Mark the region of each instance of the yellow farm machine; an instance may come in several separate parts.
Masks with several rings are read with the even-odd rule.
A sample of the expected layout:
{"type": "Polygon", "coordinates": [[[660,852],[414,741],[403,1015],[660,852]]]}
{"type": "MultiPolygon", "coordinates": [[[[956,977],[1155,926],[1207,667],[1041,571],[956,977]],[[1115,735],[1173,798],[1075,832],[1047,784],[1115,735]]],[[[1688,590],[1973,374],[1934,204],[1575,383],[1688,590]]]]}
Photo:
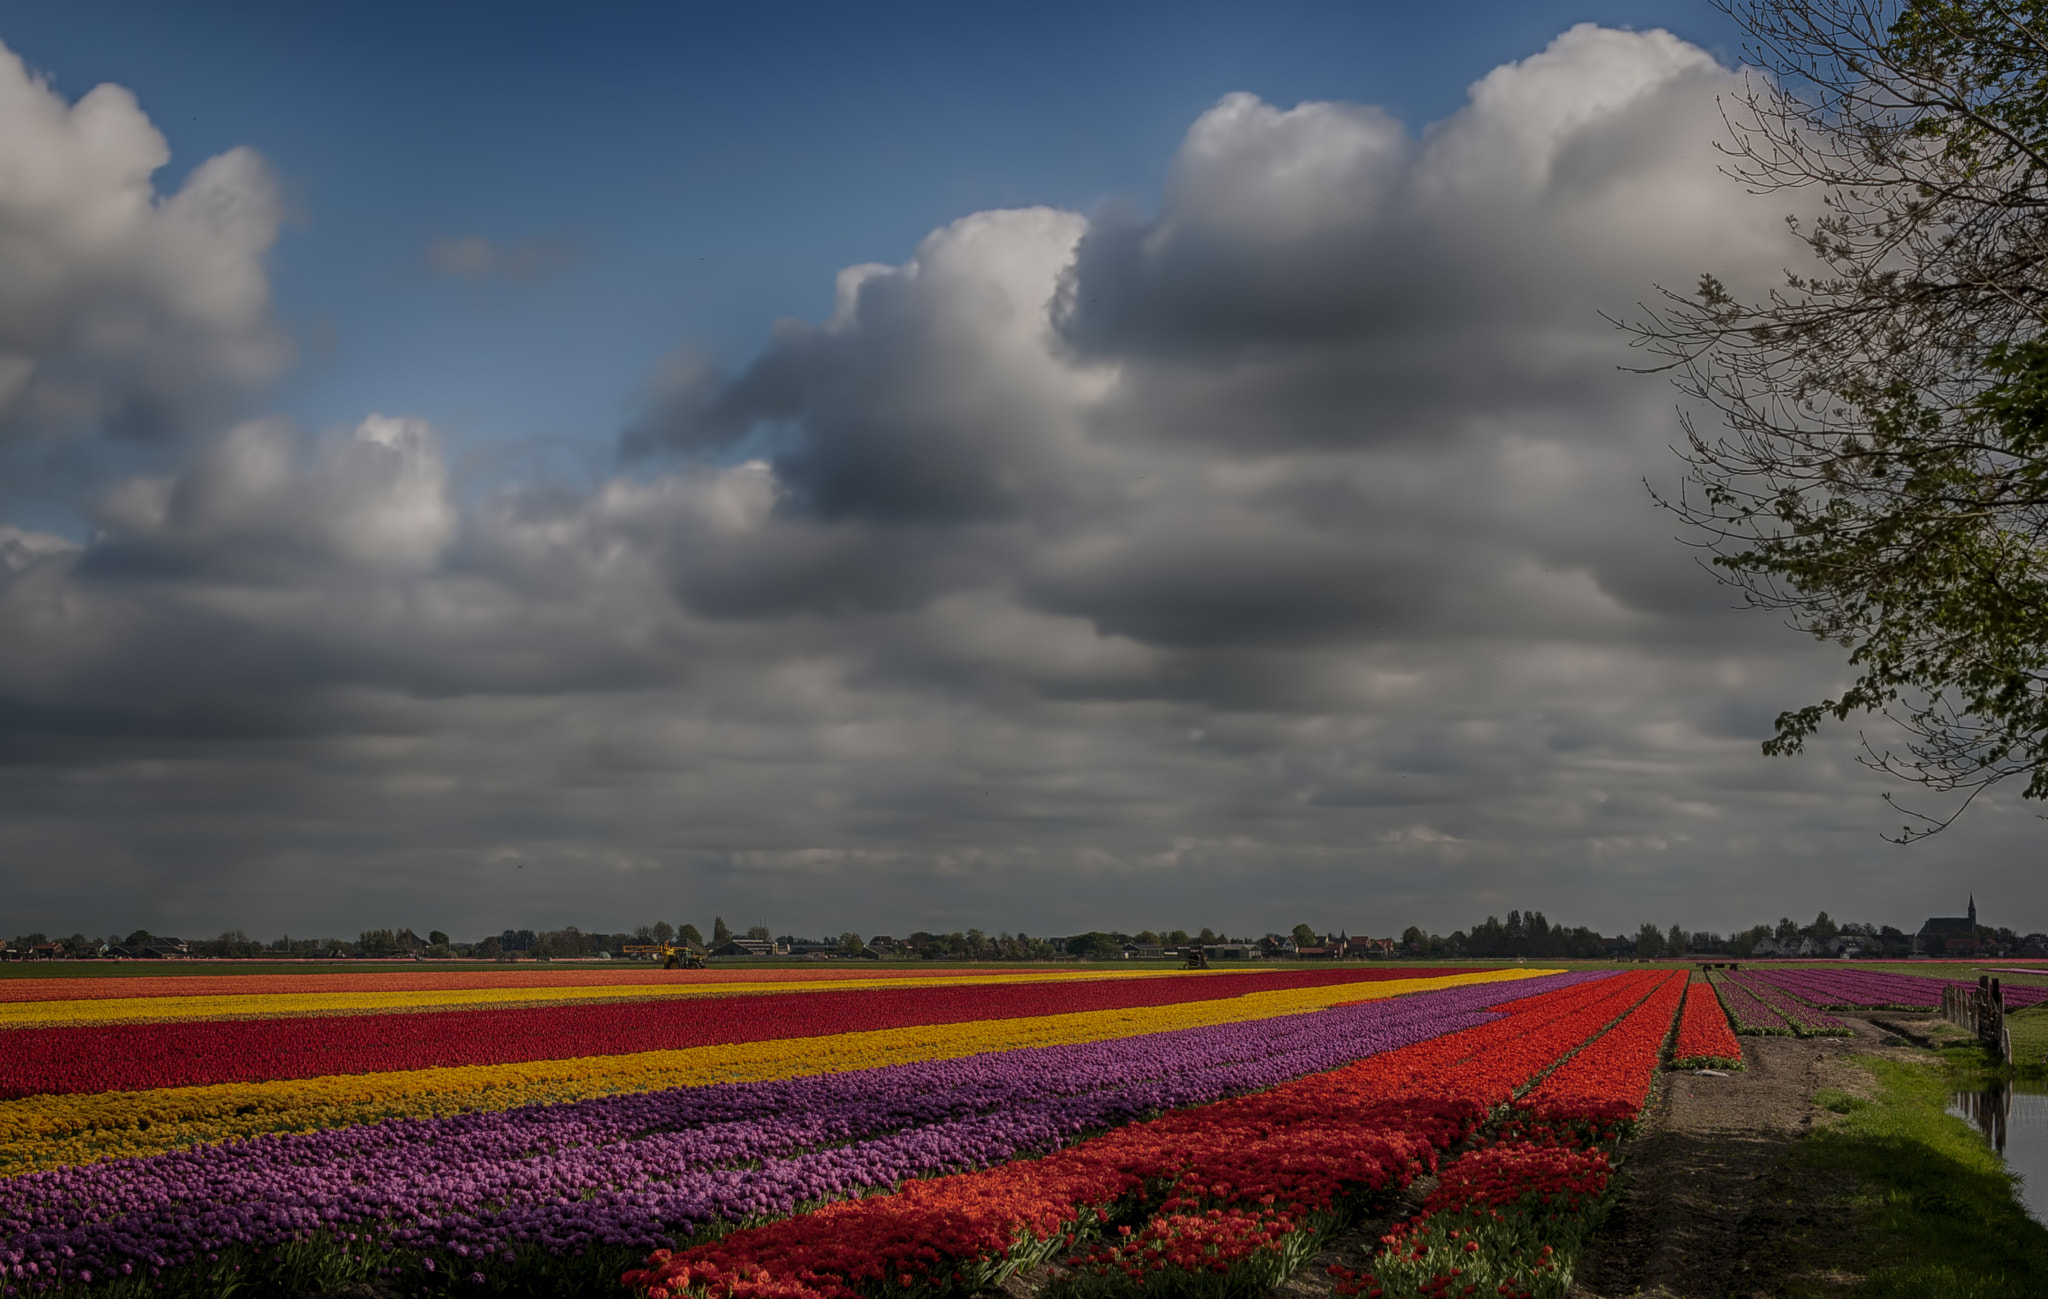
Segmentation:
{"type": "Polygon", "coordinates": [[[706,969],[704,960],[688,947],[665,943],[625,945],[622,950],[626,956],[662,961],[664,969],[706,969]]]}

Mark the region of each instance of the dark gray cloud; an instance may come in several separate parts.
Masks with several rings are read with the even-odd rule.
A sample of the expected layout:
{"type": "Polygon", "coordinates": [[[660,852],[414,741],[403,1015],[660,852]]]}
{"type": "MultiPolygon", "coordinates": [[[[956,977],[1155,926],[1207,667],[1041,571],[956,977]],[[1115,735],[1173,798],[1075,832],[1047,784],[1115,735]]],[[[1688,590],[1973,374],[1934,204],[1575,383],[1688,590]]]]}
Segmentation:
{"type": "Polygon", "coordinates": [[[1072,214],[1041,210],[983,213],[933,233],[904,268],[863,266],[841,274],[836,315],[822,326],[786,323],[768,350],[730,384],[686,360],[671,367],[625,442],[630,453],[716,451],[758,432],[787,431],[772,459],[785,512],[819,519],[964,525],[1007,520],[1072,496],[1080,473],[1077,384],[1087,385],[1052,349],[1045,303],[1085,224],[1072,214]]]}
{"type": "MultiPolygon", "coordinates": [[[[1189,129],[1160,210],[1145,219],[1032,210],[970,214],[933,233],[901,264],[849,268],[830,319],[786,324],[732,375],[681,351],[649,380],[611,481],[466,490],[427,423],[382,415],[320,433],[272,420],[222,419],[149,471],[127,468],[96,485],[89,537],[0,524],[0,834],[18,927],[346,930],[379,922],[449,928],[764,919],[780,930],[1138,926],[1444,928],[1517,905],[1618,930],[1646,919],[1720,928],[1819,908],[1908,922],[1962,883],[2020,908],[2032,819],[1998,800],[1956,834],[1906,854],[1878,842],[1880,786],[1835,742],[1794,763],[1757,755],[1771,715],[1839,686],[1839,654],[1732,611],[1641,490],[1673,475],[1669,392],[1617,369],[1629,356],[1599,315],[1711,267],[1735,284],[1764,284],[1797,255],[1777,210],[1715,172],[1716,97],[1734,75],[1669,35],[1585,28],[1478,82],[1465,110],[1417,137],[1374,108],[1227,97],[1189,129]]],[[[228,360],[266,337],[262,220],[206,224],[224,279],[129,279],[207,323],[191,375],[242,375],[228,360]]],[[[129,132],[123,184],[144,194],[161,145],[129,101],[107,92],[99,108],[129,132]]],[[[0,116],[56,131],[88,108],[14,86],[0,116]]],[[[145,363],[81,378],[102,428],[145,363]]],[[[261,160],[233,154],[210,185],[259,207],[261,160]]],[[[105,299],[69,281],[38,293],[83,320],[105,299]]],[[[33,340],[37,376],[81,345],[63,331],[33,340]]],[[[450,273],[509,262],[449,245],[450,273]]]]}

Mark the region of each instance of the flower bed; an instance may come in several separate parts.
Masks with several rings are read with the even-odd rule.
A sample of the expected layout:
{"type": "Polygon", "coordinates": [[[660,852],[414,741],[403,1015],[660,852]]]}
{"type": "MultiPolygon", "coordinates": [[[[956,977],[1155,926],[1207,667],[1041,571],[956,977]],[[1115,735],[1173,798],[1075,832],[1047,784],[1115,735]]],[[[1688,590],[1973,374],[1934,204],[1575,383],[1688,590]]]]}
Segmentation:
{"type": "Polygon", "coordinates": [[[1397,1190],[1496,1105],[1666,981],[1661,972],[1595,978],[1502,1005],[1508,1018],[1392,1051],[1252,1096],[1178,1112],[1083,1143],[1042,1159],[934,1181],[732,1234],[713,1244],[678,1253],[659,1253],[626,1279],[649,1295],[667,1295],[709,1284],[720,1291],[736,1281],[843,1299],[869,1288],[914,1294],[970,1291],[1124,1216],[1135,1240],[1084,1252],[1075,1262],[1097,1284],[1182,1283],[1187,1249],[1198,1248],[1229,1275],[1249,1266],[1259,1279],[1309,1251],[1352,1196],[1397,1190]]]}
{"type": "MultiPolygon", "coordinates": [[[[340,994],[368,992],[633,987],[728,990],[735,985],[765,988],[830,985],[881,986],[1082,981],[1097,979],[1182,977],[1181,972],[1153,967],[1127,969],[1102,964],[1075,968],[1022,967],[1014,971],[986,969],[928,969],[921,963],[839,963],[810,967],[756,967],[741,961],[702,970],[666,970],[650,964],[623,961],[580,966],[562,964],[509,966],[501,970],[435,970],[429,964],[401,970],[267,974],[70,976],[0,979],[0,1003],[173,997],[340,994]]],[[[1418,970],[1374,965],[1367,977],[1413,978],[1418,970]]],[[[1432,967],[1427,973],[1450,974],[1467,970],[1432,967]]]]}
{"type": "MultiPolygon", "coordinates": [[[[1939,1008],[1944,987],[1975,988],[1975,983],[1898,974],[1890,972],[1840,969],[1767,968],[1754,971],[1754,978],[1784,990],[1824,1008],[1930,1010],[1939,1008]]],[[[2008,983],[2001,988],[2008,1009],[2020,1009],[2048,1001],[2048,988],[2008,983]]]]}
{"type": "MultiPolygon", "coordinates": [[[[212,1141],[283,1131],[303,1131],[399,1117],[428,1118],[720,1082],[765,1081],[1018,1049],[1089,1042],[1309,1012],[1338,1001],[1366,1005],[1356,985],[1335,985],[1146,1008],[884,1030],[721,1046],[717,1051],[676,1051],[143,1091],[32,1097],[0,1103],[0,1172],[15,1173],[107,1158],[153,1154],[212,1141]]],[[[1379,993],[1520,982],[1531,974],[1518,970],[1374,984],[1379,993]]]]}
{"type": "MultiPolygon", "coordinates": [[[[350,1280],[349,1258],[399,1270],[418,1284],[458,1275],[491,1277],[620,1267],[682,1227],[777,1213],[829,1196],[1014,1158],[1155,1111],[1206,1101],[1396,1047],[1493,1017],[1485,1007],[1511,994],[1496,982],[1469,986],[1335,1010],[1090,1044],[745,1086],[707,1087],[428,1122],[400,1121],[59,1170],[0,1181],[0,1249],[20,1250],[23,1259],[82,1289],[88,1271],[116,1290],[160,1267],[195,1295],[218,1281],[209,1267],[248,1266],[279,1282],[284,1267],[321,1267],[324,1282],[350,1280]]],[[[1565,975],[1527,981],[1569,998],[1607,975],[1565,975]]]]}
{"type": "Polygon", "coordinates": [[[171,1023],[141,1023],[0,1030],[0,1099],[46,1094],[90,1093],[523,1062],[707,1047],[914,1026],[943,1025],[1226,1000],[1285,990],[1346,987],[1383,994],[1402,986],[1337,969],[1215,975],[1177,979],[1123,979],[989,986],[826,990],[689,1001],[171,1023]]]}
{"type": "Polygon", "coordinates": [[[733,981],[704,984],[665,984],[655,980],[472,988],[360,989],[325,992],[301,991],[189,996],[169,994],[73,1000],[23,1000],[0,1004],[0,1030],[30,1027],[340,1015],[371,1016],[424,1011],[559,1006],[604,1002],[675,1002],[763,995],[794,996],[807,992],[852,991],[866,993],[933,987],[957,990],[979,986],[1062,983],[1067,985],[1152,980],[1160,975],[1135,974],[1103,979],[891,980],[776,983],[733,981]]]}
{"type": "Polygon", "coordinates": [[[1385,1234],[1369,1272],[1331,1267],[1337,1295],[1389,1299],[1435,1299],[1447,1295],[1486,1294],[1511,1299],[1563,1299],[1572,1285],[1571,1261],[1604,1210],[1612,1172],[1605,1150],[1543,1141],[1512,1140],[1470,1153],[1445,1168],[1439,1184],[1416,1217],[1385,1234]]]}
{"type": "Polygon", "coordinates": [[[1710,976],[1709,980],[1738,1034],[1792,1036],[1795,1032],[1782,1015],[1758,999],[1747,986],[1729,981],[1725,976],[1710,976]]]}
{"type": "Polygon", "coordinates": [[[1572,1262],[1604,1210],[1610,1182],[1609,1148],[1640,1115],[1688,984],[1683,973],[1649,974],[1649,991],[1618,1023],[1556,1068],[1515,1103],[1515,1114],[1499,1126],[1494,1142],[1448,1164],[1419,1214],[1386,1234],[1369,1270],[1331,1269],[1337,1294],[1372,1299],[1440,1299],[1447,1295],[1495,1294],[1506,1299],[1564,1299],[1572,1285],[1572,1262]]]}
{"type": "Polygon", "coordinates": [[[1729,983],[1743,988],[1784,1018],[1798,1036],[1853,1036],[1853,1030],[1839,1020],[1803,1002],[1755,973],[1731,971],[1727,976],[1729,983]]]}
{"type": "Polygon", "coordinates": [[[1599,1039],[1564,1062],[1516,1104],[1533,1110],[1539,1118],[1554,1116],[1575,1119],[1598,1117],[1632,1121],[1639,1116],[1686,989],[1686,974],[1674,970],[1657,982],[1647,997],[1599,1039]]]}
{"type": "Polygon", "coordinates": [[[1673,1051],[1673,1066],[1683,1069],[1707,1068],[1744,1069],[1741,1046],[1731,1029],[1727,1015],[1712,989],[1703,979],[1695,978],[1688,986],[1673,1051]]]}

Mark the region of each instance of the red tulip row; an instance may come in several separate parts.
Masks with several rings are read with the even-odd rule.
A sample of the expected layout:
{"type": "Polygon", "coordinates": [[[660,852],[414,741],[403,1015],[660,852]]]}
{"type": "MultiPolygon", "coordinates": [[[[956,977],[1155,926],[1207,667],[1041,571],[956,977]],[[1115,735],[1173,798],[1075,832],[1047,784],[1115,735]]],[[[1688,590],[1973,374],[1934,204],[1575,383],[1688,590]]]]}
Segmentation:
{"type": "Polygon", "coordinates": [[[1484,1294],[1520,1299],[1551,1299],[1569,1291],[1571,1259],[1596,1217],[1612,1179],[1605,1150],[1517,1140],[1472,1152],[1445,1166],[1439,1185],[1415,1217],[1381,1237],[1382,1246],[1369,1273],[1331,1266],[1337,1295],[1379,1299],[1484,1294]]]}
{"type": "MultiPolygon", "coordinates": [[[[1437,1152],[1468,1135],[1486,1111],[1479,1103],[1447,1097],[1384,1100],[1361,1088],[1320,1120],[1290,1121],[1285,1085],[1267,1093],[1178,1112],[1123,1128],[1035,1160],[906,1184],[893,1194],[838,1202],[809,1214],[733,1233],[717,1242],[676,1254],[656,1252],[646,1269],[626,1274],[623,1281],[651,1296],[679,1296],[703,1286],[714,1295],[765,1295],[758,1285],[797,1286],[813,1298],[852,1299],[865,1293],[923,1295],[975,1291],[1079,1243],[1117,1219],[1146,1218],[1144,1207],[1162,1195],[1179,1210],[1187,1199],[1217,1198],[1223,1207],[1264,1218],[1326,1210],[1350,1187],[1396,1190],[1437,1164],[1437,1152]]],[[[1318,1089],[1327,1102],[1335,1098],[1328,1084],[1318,1089]]]]}
{"type": "Polygon", "coordinates": [[[1674,971],[1662,974],[1651,993],[1613,1028],[1550,1074],[1519,1104],[1541,1116],[1560,1114],[1576,1119],[1601,1117],[1630,1122],[1639,1116],[1686,989],[1686,974],[1674,971]]]}
{"type": "Polygon", "coordinates": [[[1499,1104],[1606,1028],[1647,995],[1662,978],[1662,972],[1635,971],[1613,978],[1500,1006],[1512,1017],[1456,1035],[1472,1041],[1474,1049],[1470,1057],[1436,1076],[1440,1085],[1481,1095],[1488,1104],[1499,1104]],[[1553,1027],[1539,1033],[1536,1018],[1553,1027]]]}
{"type": "Polygon", "coordinates": [[[1563,1299],[1571,1287],[1571,1262],[1596,1219],[1610,1183],[1606,1146],[1639,1114],[1686,989],[1684,975],[1645,973],[1649,993],[1609,1030],[1554,1070],[1518,1104],[1518,1116],[1502,1126],[1499,1143],[1447,1164],[1438,1187],[1416,1218],[1387,1234],[1369,1272],[1332,1268],[1337,1294],[1375,1299],[1427,1299],[1484,1294],[1513,1299],[1563,1299]]]}
{"type": "Polygon", "coordinates": [[[1387,976],[1380,970],[1309,970],[1025,984],[829,990],[645,1002],[166,1023],[127,1023],[0,1030],[0,1100],[43,1094],[78,1094],[578,1058],[840,1034],[860,1031],[1166,1005],[1229,998],[1249,992],[1376,981],[1387,976]]]}
{"type": "Polygon", "coordinates": [[[1710,985],[1696,978],[1688,987],[1673,1051],[1673,1064],[1680,1068],[1711,1067],[1729,1069],[1744,1069],[1740,1043],[1731,1029],[1727,1015],[1710,985]]]}
{"type": "Polygon", "coordinates": [[[1666,975],[1640,971],[1521,999],[1499,1021],[1409,1046],[1254,1095],[1180,1111],[1083,1142],[1040,1159],[905,1185],[894,1194],[836,1203],[809,1214],[735,1232],[717,1242],[679,1253],[659,1252],[623,1280],[655,1299],[691,1294],[848,1299],[862,1295],[940,1295],[996,1284],[1011,1272],[1064,1252],[1081,1288],[1151,1286],[1151,1293],[1193,1293],[1278,1278],[1311,1250],[1350,1197],[1389,1194],[1436,1164],[1438,1152],[1471,1135],[1487,1112],[1657,989],[1666,975]],[[1113,1225],[1115,1242],[1091,1248],[1113,1225]]]}
{"type": "MultiPolygon", "coordinates": [[[[859,965],[835,964],[813,967],[755,967],[742,963],[701,970],[667,970],[653,964],[617,963],[596,966],[526,965],[490,970],[438,970],[429,965],[393,970],[266,974],[98,975],[94,977],[54,977],[0,981],[0,1003],[194,996],[632,986],[689,987],[740,983],[806,985],[825,983],[859,984],[871,980],[1065,981],[1127,976],[1130,972],[1114,965],[1052,969],[1029,965],[991,980],[987,968],[941,968],[885,962],[859,965]]],[[[183,967],[189,970],[228,968],[196,961],[183,967]]],[[[1389,969],[1378,977],[1408,977],[1413,971],[1389,969]]],[[[1432,973],[1465,972],[1446,968],[1432,973]]]]}

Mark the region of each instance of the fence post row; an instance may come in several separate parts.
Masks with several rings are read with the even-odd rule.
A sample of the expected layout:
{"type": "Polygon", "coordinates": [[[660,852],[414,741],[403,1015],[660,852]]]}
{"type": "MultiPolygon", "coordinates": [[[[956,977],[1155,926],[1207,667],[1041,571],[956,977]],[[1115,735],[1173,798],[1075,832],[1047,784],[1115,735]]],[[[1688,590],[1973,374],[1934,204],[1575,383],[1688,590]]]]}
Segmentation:
{"type": "Polygon", "coordinates": [[[1942,1001],[1942,1018],[1966,1030],[1983,1042],[2004,1062],[2010,1059],[2010,1040],[2005,1028],[2005,1010],[2000,979],[1980,975],[1975,989],[1944,985],[1942,1001]]]}

